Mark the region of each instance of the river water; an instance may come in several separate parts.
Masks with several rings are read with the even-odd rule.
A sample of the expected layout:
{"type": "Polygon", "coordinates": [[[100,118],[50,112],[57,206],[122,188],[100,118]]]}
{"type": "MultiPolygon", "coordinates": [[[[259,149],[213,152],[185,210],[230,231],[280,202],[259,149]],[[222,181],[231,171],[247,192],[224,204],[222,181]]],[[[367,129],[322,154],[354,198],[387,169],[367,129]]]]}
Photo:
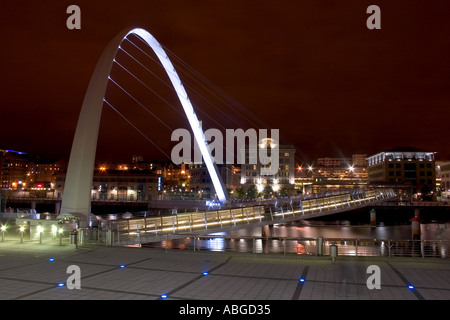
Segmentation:
{"type": "MultiPolygon", "coordinates": [[[[275,225],[269,229],[270,235],[272,237],[316,238],[321,237],[333,239],[375,239],[386,240],[390,239],[395,240],[412,240],[412,229],[410,224],[394,225],[379,225],[375,227],[368,225],[360,225],[324,223],[316,222],[310,223],[306,221],[290,225],[275,225]]],[[[421,224],[421,240],[450,240],[450,222],[443,222],[439,223],[431,223],[421,224]]],[[[263,235],[261,226],[258,228],[242,229],[233,231],[226,234],[232,237],[249,236],[259,237],[263,235]]]]}
{"type": "Polygon", "coordinates": [[[330,244],[337,243],[340,255],[377,256],[421,256],[446,257],[450,256],[450,222],[426,223],[421,224],[421,230],[420,240],[427,240],[421,243],[413,240],[411,224],[384,225],[382,222],[375,227],[361,224],[353,225],[348,221],[325,222],[321,221],[302,221],[291,224],[263,228],[259,227],[216,233],[196,238],[190,237],[142,245],[146,247],[155,247],[186,250],[198,250],[226,252],[278,253],[311,254],[317,254],[319,237],[324,239],[323,255],[329,255],[330,244]]]}

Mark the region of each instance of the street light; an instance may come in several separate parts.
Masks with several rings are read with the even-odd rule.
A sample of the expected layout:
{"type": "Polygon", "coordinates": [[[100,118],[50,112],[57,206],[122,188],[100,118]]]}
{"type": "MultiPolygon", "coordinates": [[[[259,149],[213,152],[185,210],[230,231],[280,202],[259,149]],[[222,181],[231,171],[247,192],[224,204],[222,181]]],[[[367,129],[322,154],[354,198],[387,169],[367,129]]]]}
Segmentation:
{"type": "Polygon", "coordinates": [[[6,228],[5,224],[4,226],[3,224],[0,229],[2,232],[2,243],[4,240],[6,228]]]}

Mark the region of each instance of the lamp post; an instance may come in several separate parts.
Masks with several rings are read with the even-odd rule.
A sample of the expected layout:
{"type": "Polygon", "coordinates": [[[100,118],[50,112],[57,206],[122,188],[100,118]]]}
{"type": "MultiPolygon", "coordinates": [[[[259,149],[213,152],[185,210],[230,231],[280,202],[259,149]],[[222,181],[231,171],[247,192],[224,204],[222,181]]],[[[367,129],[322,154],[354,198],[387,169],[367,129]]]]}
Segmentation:
{"type": "Polygon", "coordinates": [[[2,233],[2,243],[4,240],[5,236],[6,226],[4,225],[2,225],[0,229],[2,233]]]}

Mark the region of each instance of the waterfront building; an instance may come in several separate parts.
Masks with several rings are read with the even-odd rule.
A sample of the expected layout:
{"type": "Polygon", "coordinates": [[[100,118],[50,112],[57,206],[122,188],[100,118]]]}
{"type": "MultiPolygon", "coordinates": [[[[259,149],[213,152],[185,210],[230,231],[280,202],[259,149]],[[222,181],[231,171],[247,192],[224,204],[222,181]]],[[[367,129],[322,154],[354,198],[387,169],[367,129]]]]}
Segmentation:
{"type": "MultiPolygon", "coordinates": [[[[190,164],[189,169],[189,188],[191,192],[196,193],[196,197],[203,199],[215,199],[215,190],[211,179],[209,173],[205,164],[190,164]]],[[[230,193],[234,188],[233,183],[234,179],[233,177],[234,173],[233,166],[229,164],[221,164],[223,165],[216,164],[216,168],[217,167],[224,186],[230,193]]]]}
{"type": "Polygon", "coordinates": [[[368,157],[368,176],[369,184],[373,185],[380,184],[396,186],[398,190],[407,195],[418,198],[423,197],[433,197],[436,187],[436,177],[435,152],[425,152],[414,150],[392,150],[394,151],[381,152],[368,157]]]}
{"type": "Polygon", "coordinates": [[[314,193],[320,193],[330,191],[336,191],[344,189],[364,187],[367,183],[367,154],[353,154],[352,157],[346,157],[336,158],[326,157],[318,158],[316,163],[305,165],[298,165],[295,179],[297,191],[305,194],[314,193]]]}
{"type": "MultiPolygon", "coordinates": [[[[241,152],[245,152],[245,164],[241,164],[241,168],[240,172],[241,176],[240,182],[246,189],[251,185],[256,185],[258,192],[262,192],[268,188],[272,188],[272,192],[279,193],[281,192],[286,195],[294,195],[295,171],[295,147],[292,145],[278,145],[279,159],[279,164],[278,171],[272,175],[261,175],[261,169],[264,165],[259,162],[259,156],[254,157],[258,160],[256,164],[249,164],[250,152],[258,152],[258,150],[241,150],[241,152]]],[[[265,147],[270,147],[271,144],[278,143],[272,139],[266,139],[260,143],[260,148],[264,143],[265,147]]]]}
{"type": "Polygon", "coordinates": [[[44,190],[48,190],[54,188],[55,179],[54,175],[65,171],[67,166],[66,162],[62,160],[51,160],[40,157],[32,156],[22,152],[1,149],[0,152],[0,174],[1,188],[6,190],[17,191],[44,190]]]}
{"type": "Polygon", "coordinates": [[[443,196],[448,197],[450,197],[450,162],[445,162],[439,165],[440,172],[440,186],[443,196]]]}
{"type": "MultiPolygon", "coordinates": [[[[147,201],[160,199],[163,191],[164,178],[162,174],[157,174],[156,171],[140,170],[114,170],[98,169],[94,171],[93,182],[91,192],[91,200],[116,201],[147,201]]],[[[63,196],[66,173],[56,174],[55,193],[55,197],[60,200],[63,196]]]]}

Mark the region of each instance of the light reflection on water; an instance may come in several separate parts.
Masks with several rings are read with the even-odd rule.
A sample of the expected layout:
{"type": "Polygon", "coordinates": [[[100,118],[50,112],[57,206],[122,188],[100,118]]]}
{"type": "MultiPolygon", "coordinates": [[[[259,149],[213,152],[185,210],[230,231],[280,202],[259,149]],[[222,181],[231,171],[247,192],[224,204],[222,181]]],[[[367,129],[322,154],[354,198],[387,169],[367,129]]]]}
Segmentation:
{"type": "MultiPolygon", "coordinates": [[[[368,225],[314,225],[300,224],[298,225],[276,225],[269,228],[271,237],[315,238],[320,237],[342,239],[346,238],[355,239],[377,239],[408,240],[412,240],[412,234],[411,225],[398,225],[380,226],[372,227],[368,225]]],[[[444,223],[433,223],[421,224],[421,240],[450,240],[450,222],[444,223]]],[[[262,237],[262,227],[255,228],[243,229],[232,231],[226,234],[233,237],[250,236],[262,237]]]]}
{"type": "MultiPolygon", "coordinates": [[[[411,225],[396,225],[371,227],[367,225],[321,225],[305,223],[287,225],[276,225],[270,228],[266,226],[264,233],[262,227],[235,230],[230,232],[220,232],[200,237],[195,240],[191,237],[149,244],[143,246],[188,250],[201,250],[221,252],[227,251],[236,252],[275,253],[317,254],[317,237],[324,237],[324,255],[329,254],[329,245],[336,240],[339,248],[339,254],[350,255],[385,255],[392,254],[421,255],[420,245],[413,244],[408,240],[412,240],[411,225]],[[395,240],[395,244],[388,248],[390,240],[395,240]],[[291,238],[285,242],[283,238],[291,238]]],[[[450,223],[430,223],[421,225],[421,240],[450,240],[450,223]]],[[[438,256],[444,257],[448,256],[448,244],[444,243],[434,244],[427,243],[425,249],[438,256]]]]}

